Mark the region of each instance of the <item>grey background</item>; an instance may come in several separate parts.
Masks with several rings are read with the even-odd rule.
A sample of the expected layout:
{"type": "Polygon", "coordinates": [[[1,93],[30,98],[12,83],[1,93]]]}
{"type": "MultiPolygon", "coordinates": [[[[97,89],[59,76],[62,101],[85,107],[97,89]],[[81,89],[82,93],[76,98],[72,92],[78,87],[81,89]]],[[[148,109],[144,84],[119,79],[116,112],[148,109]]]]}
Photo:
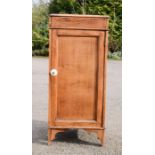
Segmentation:
{"type": "Polygon", "coordinates": [[[32,121],[32,129],[33,127],[32,136],[32,147],[33,155],[121,155],[122,138],[121,137],[122,122],[121,121],[122,111],[121,102],[122,104],[121,98],[122,90],[121,81],[122,81],[121,77],[122,61],[116,61],[108,60],[107,71],[107,94],[106,117],[105,143],[104,146],[99,146],[100,142],[97,138],[95,133],[88,134],[87,132],[83,130],[75,131],[71,131],[67,133],[63,134],[59,133],[56,141],[55,139],[49,147],[47,144],[47,125],[48,103],[48,58],[43,58],[33,57],[32,61],[33,67],[32,93],[33,97],[33,101],[32,109],[33,107],[32,116],[33,120],[32,121]]]}

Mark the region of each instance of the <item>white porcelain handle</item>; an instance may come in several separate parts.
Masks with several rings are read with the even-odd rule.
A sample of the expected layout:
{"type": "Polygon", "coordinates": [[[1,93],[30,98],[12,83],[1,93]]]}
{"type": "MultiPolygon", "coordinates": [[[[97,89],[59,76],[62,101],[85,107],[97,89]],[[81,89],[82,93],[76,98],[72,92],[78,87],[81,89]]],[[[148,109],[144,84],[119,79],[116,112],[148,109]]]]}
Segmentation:
{"type": "Polygon", "coordinates": [[[51,76],[57,76],[58,72],[56,69],[52,69],[50,72],[51,76]]]}

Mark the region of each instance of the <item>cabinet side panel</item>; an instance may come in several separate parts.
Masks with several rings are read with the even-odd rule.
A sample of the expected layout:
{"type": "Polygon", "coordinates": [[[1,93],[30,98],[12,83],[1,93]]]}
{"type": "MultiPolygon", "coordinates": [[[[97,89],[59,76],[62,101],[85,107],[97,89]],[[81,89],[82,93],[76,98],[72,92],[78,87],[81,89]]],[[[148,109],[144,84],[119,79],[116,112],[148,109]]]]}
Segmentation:
{"type": "Polygon", "coordinates": [[[103,92],[103,118],[102,116],[103,120],[102,123],[102,127],[105,127],[105,118],[106,104],[106,89],[107,85],[106,87],[107,79],[106,81],[107,77],[107,63],[108,49],[108,31],[105,31],[105,34],[104,39],[105,37],[104,42],[104,62],[103,66],[104,70],[103,75],[104,79],[103,80],[103,89],[104,87],[103,92]]]}

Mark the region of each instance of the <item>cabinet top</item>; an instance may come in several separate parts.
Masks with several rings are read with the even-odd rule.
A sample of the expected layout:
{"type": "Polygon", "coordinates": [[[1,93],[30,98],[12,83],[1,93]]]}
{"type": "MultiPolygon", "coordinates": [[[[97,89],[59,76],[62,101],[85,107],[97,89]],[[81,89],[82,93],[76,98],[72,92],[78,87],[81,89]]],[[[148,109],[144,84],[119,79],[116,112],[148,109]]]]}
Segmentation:
{"type": "Polygon", "coordinates": [[[56,16],[57,17],[82,17],[89,18],[87,17],[98,18],[109,18],[109,16],[103,15],[89,15],[75,14],[50,14],[50,17],[56,16]]]}

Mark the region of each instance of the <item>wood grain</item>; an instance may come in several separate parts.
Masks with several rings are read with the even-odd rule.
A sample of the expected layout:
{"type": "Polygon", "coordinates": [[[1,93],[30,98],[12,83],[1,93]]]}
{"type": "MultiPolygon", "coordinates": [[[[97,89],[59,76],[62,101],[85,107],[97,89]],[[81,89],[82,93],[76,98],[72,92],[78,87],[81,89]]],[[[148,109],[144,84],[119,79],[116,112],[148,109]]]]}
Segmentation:
{"type": "Polygon", "coordinates": [[[48,144],[50,144],[50,141],[54,139],[56,133],[60,130],[65,130],[70,128],[79,129],[84,129],[91,132],[95,131],[103,145],[104,138],[105,114],[106,92],[106,62],[108,47],[108,18],[102,16],[60,15],[52,15],[49,19],[49,87],[49,99],[48,122],[48,144]],[[50,70],[54,68],[58,71],[58,76],[50,76],[50,70]]]}
{"type": "Polygon", "coordinates": [[[96,17],[92,16],[52,16],[52,14],[50,20],[49,24],[49,28],[60,29],[60,28],[63,29],[85,29],[89,30],[87,29],[94,30],[108,30],[108,17],[100,16],[96,17]]]}
{"type": "Polygon", "coordinates": [[[88,18],[86,17],[97,18],[105,18],[103,19],[108,18],[110,17],[106,15],[90,15],[86,14],[88,15],[74,14],[50,14],[50,17],[55,17],[53,16],[60,17],[83,17],[88,18]]]}
{"type": "Polygon", "coordinates": [[[59,62],[58,68],[59,72],[58,79],[58,95],[58,113],[57,118],[60,119],[65,119],[76,120],[80,119],[91,120],[96,120],[96,100],[97,74],[96,76],[97,70],[97,38],[95,37],[73,37],[63,36],[58,38],[59,46],[58,44],[59,57],[58,64],[59,62]]]}

